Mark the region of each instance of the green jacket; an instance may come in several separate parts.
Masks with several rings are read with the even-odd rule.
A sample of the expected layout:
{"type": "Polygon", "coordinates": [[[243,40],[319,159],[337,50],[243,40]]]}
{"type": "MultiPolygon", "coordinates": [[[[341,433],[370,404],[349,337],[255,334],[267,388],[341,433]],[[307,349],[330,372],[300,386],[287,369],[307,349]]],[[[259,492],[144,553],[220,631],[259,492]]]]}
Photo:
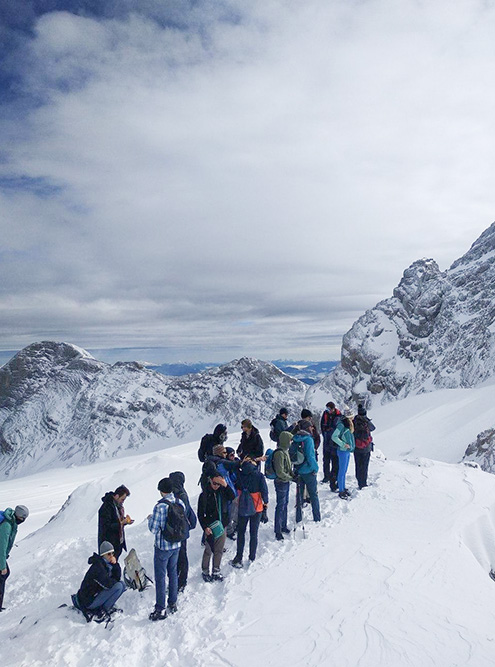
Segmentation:
{"type": "Polygon", "coordinates": [[[292,466],[288,452],[293,435],[290,432],[284,431],[279,436],[278,448],[274,451],[273,458],[273,467],[278,480],[284,482],[292,481],[293,477],[292,466]]]}
{"type": "Polygon", "coordinates": [[[7,508],[3,513],[4,519],[0,524],[0,570],[6,569],[6,561],[14,543],[18,527],[15,518],[13,508],[7,508]]]}

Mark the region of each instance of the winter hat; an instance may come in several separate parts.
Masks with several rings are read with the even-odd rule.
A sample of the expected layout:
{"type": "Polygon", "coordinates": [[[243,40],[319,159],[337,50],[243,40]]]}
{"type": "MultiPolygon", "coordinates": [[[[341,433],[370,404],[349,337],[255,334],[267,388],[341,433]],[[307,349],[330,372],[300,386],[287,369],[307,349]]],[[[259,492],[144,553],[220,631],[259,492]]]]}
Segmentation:
{"type": "Polygon", "coordinates": [[[173,488],[172,482],[169,477],[167,477],[160,480],[157,487],[160,492],[167,494],[167,493],[171,493],[173,488]]]}
{"type": "Polygon", "coordinates": [[[301,412],[301,419],[305,419],[312,418],[312,416],[313,416],[311,411],[307,409],[303,409],[301,412]]]}
{"type": "Polygon", "coordinates": [[[284,407],[280,409],[279,412],[280,415],[284,415],[284,414],[288,416],[289,412],[287,408],[284,407]]]}
{"type": "Polygon", "coordinates": [[[344,406],[344,417],[351,419],[354,417],[354,413],[352,409],[348,406],[344,406]]]}
{"type": "Polygon", "coordinates": [[[107,541],[103,541],[100,546],[99,551],[99,555],[102,556],[111,552],[114,552],[114,548],[112,544],[111,543],[107,541]]]}
{"type": "Polygon", "coordinates": [[[300,430],[304,430],[310,432],[310,431],[312,427],[312,423],[309,421],[304,419],[300,421],[298,425],[300,430]]]}
{"type": "Polygon", "coordinates": [[[366,416],[367,415],[367,411],[366,410],[362,404],[359,404],[358,407],[358,415],[362,416],[366,416]]]}
{"type": "Polygon", "coordinates": [[[29,511],[27,507],[23,505],[17,505],[15,508],[14,513],[16,518],[18,519],[25,520],[29,515],[29,511]]]}
{"type": "Polygon", "coordinates": [[[221,456],[222,454],[226,453],[226,449],[224,445],[222,444],[218,444],[214,446],[212,450],[213,455],[217,456],[221,456]]]}

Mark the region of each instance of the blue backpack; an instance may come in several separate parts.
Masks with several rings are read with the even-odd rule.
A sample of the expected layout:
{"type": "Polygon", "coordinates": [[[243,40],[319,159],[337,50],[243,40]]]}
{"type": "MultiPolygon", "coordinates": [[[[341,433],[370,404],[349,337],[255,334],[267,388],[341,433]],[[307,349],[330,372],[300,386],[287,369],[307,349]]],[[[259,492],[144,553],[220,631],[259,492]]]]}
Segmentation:
{"type": "Polygon", "coordinates": [[[265,451],[266,458],[265,465],[265,478],[273,480],[277,478],[274,468],[273,464],[273,460],[274,450],[270,448],[265,451]]]}

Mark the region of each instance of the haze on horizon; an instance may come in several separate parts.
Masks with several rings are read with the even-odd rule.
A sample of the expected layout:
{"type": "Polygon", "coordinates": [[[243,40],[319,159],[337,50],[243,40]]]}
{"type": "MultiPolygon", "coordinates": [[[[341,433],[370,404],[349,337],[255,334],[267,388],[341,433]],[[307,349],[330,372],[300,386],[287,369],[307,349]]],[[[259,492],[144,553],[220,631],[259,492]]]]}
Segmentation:
{"type": "Polygon", "coordinates": [[[278,0],[198,0],[128,0],[124,3],[78,0],[8,0],[0,8],[0,229],[2,236],[0,270],[0,350],[17,350],[37,340],[63,340],[88,349],[160,350],[160,361],[225,361],[247,355],[265,359],[340,359],[341,336],[365,310],[391,295],[405,268],[418,258],[433,257],[443,270],[464,253],[493,219],[495,155],[489,141],[494,129],[495,3],[475,0],[428,2],[379,0],[285,3],[278,0]]]}

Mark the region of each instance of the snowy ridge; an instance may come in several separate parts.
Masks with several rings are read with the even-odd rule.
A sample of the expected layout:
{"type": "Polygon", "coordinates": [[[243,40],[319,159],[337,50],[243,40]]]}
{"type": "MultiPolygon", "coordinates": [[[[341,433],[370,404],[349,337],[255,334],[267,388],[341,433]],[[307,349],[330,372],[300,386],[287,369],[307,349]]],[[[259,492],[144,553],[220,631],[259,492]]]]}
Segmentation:
{"type": "Polygon", "coordinates": [[[361,316],[343,338],[341,362],[334,372],[308,390],[306,401],[315,407],[323,405],[331,397],[339,403],[349,399],[366,401],[367,405],[375,405],[438,389],[476,386],[495,375],[495,222],[477,240],[463,257],[455,261],[447,271],[441,273],[434,259],[417,260],[405,272],[392,297],[381,302],[361,316]]]}
{"type": "MultiPolygon", "coordinates": [[[[111,474],[109,461],[75,469],[51,471],[28,478],[5,481],[0,489],[0,506],[14,498],[33,507],[33,525],[41,528],[20,542],[11,557],[12,576],[7,582],[7,611],[3,612],[0,633],[3,665],[86,667],[108,665],[124,654],[127,667],[230,666],[340,665],[366,667],[422,667],[426,665],[476,667],[491,667],[495,659],[495,640],[490,610],[495,603],[495,585],[487,576],[495,558],[495,478],[476,468],[421,459],[399,463],[375,456],[371,462],[371,487],[358,493],[350,470],[348,483],[354,497],[348,504],[320,486],[322,522],[315,526],[306,511],[306,540],[300,528],[281,544],[273,539],[274,491],[270,482],[269,524],[261,527],[258,558],[248,571],[233,571],[227,561],[234,555],[232,542],[221,566],[227,579],[221,584],[204,584],[200,578],[200,531],[195,529],[189,542],[190,577],[187,590],[179,599],[179,612],[158,625],[146,620],[155,600],[153,587],[141,594],[128,590],[120,600],[124,611],[111,632],[93,624],[89,625],[73,611],[56,608],[78,588],[96,541],[96,514],[102,494],[123,481],[132,489],[125,508],[137,522],[126,530],[129,547],[136,547],[147,570],[152,573],[152,537],[144,520],[157,498],[156,481],[176,468],[184,471],[191,500],[196,505],[199,465],[195,458],[196,442],[159,453],[131,457],[115,463],[111,474]],[[51,522],[45,523],[48,498],[38,494],[42,481],[51,487],[52,499],[69,483],[75,485],[69,500],[51,522]]],[[[30,528],[28,523],[20,527],[20,538],[30,528]]],[[[294,490],[289,503],[292,524],[294,490]]]]}
{"type": "Polygon", "coordinates": [[[241,418],[250,417],[256,425],[266,425],[284,404],[295,415],[300,411],[307,386],[283,373],[270,363],[244,358],[197,374],[180,377],[166,377],[135,362],[120,362],[110,365],[98,361],[72,344],[45,342],[26,347],[0,370],[0,471],[11,475],[27,474],[62,461],[66,465],[77,465],[141,451],[151,451],[199,438],[220,422],[237,427],[241,418]]]}

